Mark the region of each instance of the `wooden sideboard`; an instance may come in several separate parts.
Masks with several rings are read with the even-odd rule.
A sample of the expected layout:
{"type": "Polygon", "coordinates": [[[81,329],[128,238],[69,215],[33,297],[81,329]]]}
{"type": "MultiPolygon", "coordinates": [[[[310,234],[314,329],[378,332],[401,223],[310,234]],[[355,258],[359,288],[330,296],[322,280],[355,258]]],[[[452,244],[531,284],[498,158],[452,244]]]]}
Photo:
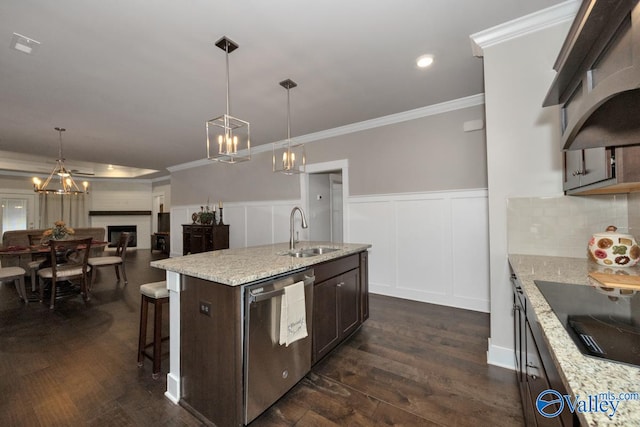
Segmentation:
{"type": "Polygon", "coordinates": [[[212,225],[190,224],[183,224],[183,255],[193,254],[202,252],[225,249],[229,249],[229,225],[212,225]]]}

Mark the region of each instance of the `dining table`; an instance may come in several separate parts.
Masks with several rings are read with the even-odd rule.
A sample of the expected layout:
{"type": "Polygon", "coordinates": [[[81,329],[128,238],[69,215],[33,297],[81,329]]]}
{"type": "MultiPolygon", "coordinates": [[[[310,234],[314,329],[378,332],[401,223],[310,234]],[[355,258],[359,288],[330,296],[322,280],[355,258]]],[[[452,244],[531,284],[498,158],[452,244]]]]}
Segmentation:
{"type": "MultiPolygon", "coordinates": [[[[47,254],[51,251],[48,242],[44,244],[36,245],[25,245],[27,246],[16,245],[4,246],[0,245],[0,257],[5,256],[19,256],[37,254],[47,254]]],[[[107,247],[110,242],[106,241],[97,241],[93,240],[91,243],[91,249],[103,247],[107,247]]]]}
{"type": "MultiPolygon", "coordinates": [[[[0,245],[0,266],[4,264],[1,260],[11,257],[17,258],[17,264],[20,265],[23,256],[28,256],[30,261],[34,255],[40,255],[45,258],[39,268],[45,268],[51,266],[51,260],[49,256],[51,251],[49,244],[45,243],[36,245],[16,245],[4,246],[0,245]]],[[[91,243],[91,249],[98,248],[103,248],[108,246],[111,243],[107,241],[99,241],[93,240],[91,243]]],[[[29,296],[29,301],[36,301],[40,298],[35,295],[29,296]]],[[[82,247],[78,247],[78,249],[82,249],[82,247]]]]}

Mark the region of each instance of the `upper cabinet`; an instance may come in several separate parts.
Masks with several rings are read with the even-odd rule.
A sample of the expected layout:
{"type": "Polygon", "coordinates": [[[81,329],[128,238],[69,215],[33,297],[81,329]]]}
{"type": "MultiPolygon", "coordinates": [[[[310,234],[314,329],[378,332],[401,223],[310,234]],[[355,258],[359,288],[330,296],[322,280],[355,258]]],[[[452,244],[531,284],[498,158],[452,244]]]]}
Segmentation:
{"type": "Polygon", "coordinates": [[[544,106],[561,104],[562,141],[564,150],[579,150],[597,147],[607,147],[640,144],[640,122],[636,113],[640,108],[640,7],[637,0],[584,0],[580,8],[554,66],[557,75],[544,101],[544,106]]]}

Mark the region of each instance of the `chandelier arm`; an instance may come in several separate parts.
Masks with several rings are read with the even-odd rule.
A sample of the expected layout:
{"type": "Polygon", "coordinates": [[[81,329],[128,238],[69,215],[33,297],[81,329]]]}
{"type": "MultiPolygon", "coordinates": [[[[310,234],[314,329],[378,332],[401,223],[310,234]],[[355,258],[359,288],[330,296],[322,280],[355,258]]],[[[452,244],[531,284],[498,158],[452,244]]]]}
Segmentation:
{"type": "Polygon", "coordinates": [[[34,189],[36,192],[43,193],[53,192],[59,194],[88,194],[88,183],[83,183],[84,191],[77,185],[70,171],[68,171],[64,165],[62,138],[61,136],[65,129],[57,127],[54,129],[59,132],[59,156],[56,160],[56,164],[51,173],[40,186],[38,178],[34,178],[34,189]],[[60,185],[59,189],[55,190],[49,190],[48,187],[55,175],[59,177],[60,185]]]}
{"type": "Polygon", "coordinates": [[[56,165],[49,176],[46,179],[42,185],[41,189],[46,189],[47,187],[54,175],[56,175],[56,171],[58,170],[58,165],[56,162],[56,165]]]}

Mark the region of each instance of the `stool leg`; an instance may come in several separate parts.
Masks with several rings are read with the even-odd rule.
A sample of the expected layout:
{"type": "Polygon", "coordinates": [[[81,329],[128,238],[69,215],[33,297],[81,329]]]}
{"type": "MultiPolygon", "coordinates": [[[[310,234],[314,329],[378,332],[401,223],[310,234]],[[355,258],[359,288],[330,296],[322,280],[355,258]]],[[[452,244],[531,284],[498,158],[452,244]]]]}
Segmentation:
{"type": "Polygon", "coordinates": [[[144,352],[146,344],[147,320],[148,308],[148,304],[144,295],[142,295],[141,298],[140,321],[139,330],[139,336],[138,359],[138,366],[141,367],[143,366],[144,356],[144,352]]]}
{"type": "Polygon", "coordinates": [[[152,378],[157,379],[159,375],[161,364],[161,360],[162,328],[162,305],[159,299],[155,299],[154,304],[154,328],[153,363],[153,371],[152,378]]]}

